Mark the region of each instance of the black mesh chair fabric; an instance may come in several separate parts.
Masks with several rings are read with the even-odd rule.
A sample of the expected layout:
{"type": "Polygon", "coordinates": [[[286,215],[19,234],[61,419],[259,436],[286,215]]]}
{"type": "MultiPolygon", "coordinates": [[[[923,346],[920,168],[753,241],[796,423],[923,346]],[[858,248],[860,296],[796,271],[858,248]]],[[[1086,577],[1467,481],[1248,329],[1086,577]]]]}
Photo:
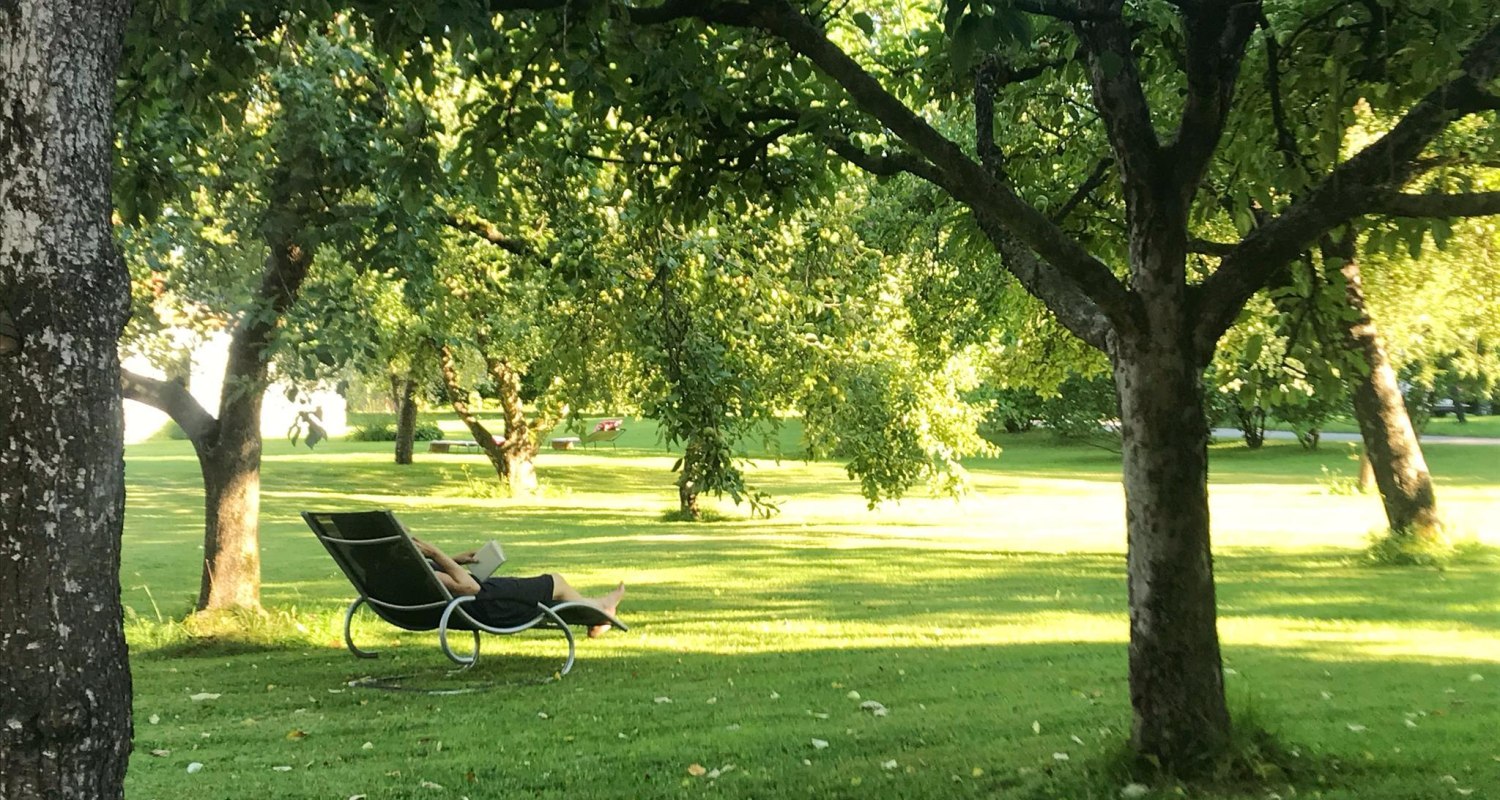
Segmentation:
{"type": "MultiPolygon", "coordinates": [[[[445,605],[453,598],[438,581],[429,563],[418,551],[405,530],[390,511],[363,511],[359,512],[303,512],[303,516],[338,565],[358,591],[369,600],[368,605],[378,616],[403,629],[419,631],[437,629],[445,605]],[[390,606],[426,606],[419,609],[403,609],[390,606]]],[[[449,629],[473,630],[466,615],[456,612],[449,620],[449,629]]]]}

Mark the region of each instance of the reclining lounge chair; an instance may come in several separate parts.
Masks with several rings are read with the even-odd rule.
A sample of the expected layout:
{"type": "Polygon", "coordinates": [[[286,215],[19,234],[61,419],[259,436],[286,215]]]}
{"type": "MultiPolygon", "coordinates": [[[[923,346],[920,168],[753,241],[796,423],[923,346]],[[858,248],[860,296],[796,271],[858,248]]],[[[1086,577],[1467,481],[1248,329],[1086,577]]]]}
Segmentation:
{"type": "Polygon", "coordinates": [[[604,419],[595,425],[592,431],[581,438],[580,443],[584,445],[591,445],[606,442],[611,443],[613,447],[616,440],[626,431],[622,426],[623,419],[604,419]]]}
{"type": "Polygon", "coordinates": [[[469,596],[454,597],[436,578],[428,561],[421,555],[404,527],[390,511],[302,512],[305,520],[355,588],[358,596],[347,609],[343,634],[347,648],[358,658],[375,658],[376,653],[359,649],[352,640],[351,628],[353,617],[361,605],[368,605],[375,614],[394,626],[413,631],[437,630],[443,654],[466,670],[478,660],[481,632],[512,634],[535,628],[559,629],[567,639],[568,655],[560,674],[568,674],[575,660],[575,640],[569,625],[590,626],[606,623],[622,631],[629,629],[619,620],[591,604],[575,602],[538,604],[536,616],[525,624],[508,628],[496,628],[477,622],[462,607],[476,598],[469,596]],[[454,630],[471,631],[474,638],[472,652],[467,655],[456,654],[448,643],[448,632],[454,630]]]}

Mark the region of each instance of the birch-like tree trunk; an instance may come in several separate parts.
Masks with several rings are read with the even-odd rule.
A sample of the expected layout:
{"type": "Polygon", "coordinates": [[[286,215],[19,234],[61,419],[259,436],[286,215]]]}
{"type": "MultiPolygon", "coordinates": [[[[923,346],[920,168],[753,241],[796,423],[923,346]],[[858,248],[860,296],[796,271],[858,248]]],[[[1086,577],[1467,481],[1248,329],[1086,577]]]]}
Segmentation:
{"type": "Polygon", "coordinates": [[[131,685],[122,626],[119,573],[124,491],[117,341],[127,314],[127,278],[112,238],[110,200],[115,76],[129,3],[121,0],[14,0],[0,4],[0,798],[121,798],[131,736],[131,685]]]}
{"type": "Polygon", "coordinates": [[[1395,372],[1366,305],[1360,265],[1352,235],[1325,244],[1325,258],[1336,257],[1346,284],[1346,297],[1352,313],[1346,325],[1347,345],[1369,368],[1355,377],[1351,389],[1355,414],[1364,443],[1364,452],[1383,503],[1390,530],[1394,535],[1427,538],[1439,536],[1442,526],[1436,503],[1433,482],[1403,398],[1395,372]]]}

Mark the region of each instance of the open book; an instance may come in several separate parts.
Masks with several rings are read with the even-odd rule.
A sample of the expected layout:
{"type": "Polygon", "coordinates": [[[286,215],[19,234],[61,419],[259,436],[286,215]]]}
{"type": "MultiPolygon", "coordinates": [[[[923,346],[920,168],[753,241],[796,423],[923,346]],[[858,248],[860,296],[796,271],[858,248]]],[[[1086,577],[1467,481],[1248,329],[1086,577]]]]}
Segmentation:
{"type": "Polygon", "coordinates": [[[506,560],[504,553],[497,541],[491,540],[475,552],[474,562],[468,565],[469,570],[477,580],[482,581],[493,575],[506,560]]]}

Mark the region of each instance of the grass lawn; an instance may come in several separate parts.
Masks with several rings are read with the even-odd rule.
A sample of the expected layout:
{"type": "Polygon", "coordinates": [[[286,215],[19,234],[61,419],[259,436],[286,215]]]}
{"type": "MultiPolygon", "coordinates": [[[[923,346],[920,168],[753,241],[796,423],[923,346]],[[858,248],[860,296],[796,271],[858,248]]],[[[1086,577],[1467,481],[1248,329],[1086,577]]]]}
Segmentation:
{"type": "MultiPolygon", "coordinates": [[[[726,502],[722,521],[696,525],[661,521],[675,500],[671,462],[645,425],[633,424],[618,446],[541,454],[542,496],[524,500],[490,499],[483,456],[419,454],[416,466],[396,468],[387,444],[332,442],[313,453],[268,440],[262,513],[265,620],[248,622],[237,641],[202,641],[177,624],[197,593],[202,498],[196,463],[186,442],[152,442],[127,449],[128,502],[122,574],[135,681],[136,739],[126,790],[131,798],[735,797],[1120,797],[1111,766],[1128,730],[1123,522],[1117,455],[1096,446],[1053,447],[1043,435],[1007,438],[1001,457],[971,463],[973,494],[960,501],[919,496],[869,512],[838,464],[757,461],[751,481],[784,501],[780,517],[752,521],[726,502]],[[339,628],[351,588],[296,515],[300,509],[395,508],[414,531],[452,550],[500,536],[513,574],[559,570],[584,590],[629,582],[622,614],[634,630],[580,643],[578,665],[563,681],[548,681],[566,650],[555,633],[486,638],[478,667],[450,675],[433,633],[403,633],[364,617],[356,638],[382,658],[358,661],[342,649],[339,628]],[[404,691],[350,687],[363,677],[390,679],[404,691]],[[884,704],[887,716],[860,709],[864,699],[884,704]]],[[[1439,571],[1370,568],[1359,558],[1364,536],[1382,521],[1378,498],[1340,493],[1356,466],[1337,445],[1314,454],[1277,441],[1254,453],[1231,441],[1213,449],[1213,510],[1227,684],[1234,709],[1296,749],[1291,772],[1223,796],[1351,798],[1500,798],[1500,563],[1482,558],[1439,571]]],[[[1500,447],[1429,446],[1442,504],[1462,531],[1500,546],[1500,447]]]]}

